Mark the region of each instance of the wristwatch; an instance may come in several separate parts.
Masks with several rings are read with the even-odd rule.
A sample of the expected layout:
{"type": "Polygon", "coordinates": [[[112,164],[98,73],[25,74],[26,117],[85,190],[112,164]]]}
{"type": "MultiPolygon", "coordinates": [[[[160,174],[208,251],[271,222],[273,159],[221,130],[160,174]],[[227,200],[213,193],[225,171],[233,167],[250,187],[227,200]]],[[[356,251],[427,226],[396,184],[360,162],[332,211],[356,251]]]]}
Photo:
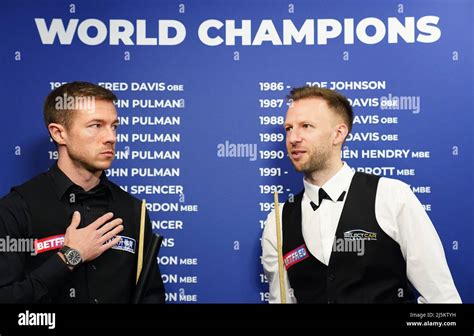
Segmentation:
{"type": "Polygon", "coordinates": [[[65,259],[67,265],[72,267],[75,268],[81,264],[82,263],[82,259],[79,252],[76,250],[67,246],[64,246],[58,251],[64,255],[65,259]]]}

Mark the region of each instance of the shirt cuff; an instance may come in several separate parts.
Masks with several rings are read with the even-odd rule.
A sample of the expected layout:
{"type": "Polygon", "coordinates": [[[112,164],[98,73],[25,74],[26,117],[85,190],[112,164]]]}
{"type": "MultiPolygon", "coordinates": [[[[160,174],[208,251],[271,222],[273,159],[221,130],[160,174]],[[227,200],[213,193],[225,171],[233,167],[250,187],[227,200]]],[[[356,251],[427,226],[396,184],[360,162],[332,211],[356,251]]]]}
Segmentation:
{"type": "Polygon", "coordinates": [[[41,283],[45,286],[49,293],[56,291],[61,288],[64,283],[69,279],[72,273],[64,262],[56,252],[55,254],[51,257],[33,272],[33,273],[41,283]]]}

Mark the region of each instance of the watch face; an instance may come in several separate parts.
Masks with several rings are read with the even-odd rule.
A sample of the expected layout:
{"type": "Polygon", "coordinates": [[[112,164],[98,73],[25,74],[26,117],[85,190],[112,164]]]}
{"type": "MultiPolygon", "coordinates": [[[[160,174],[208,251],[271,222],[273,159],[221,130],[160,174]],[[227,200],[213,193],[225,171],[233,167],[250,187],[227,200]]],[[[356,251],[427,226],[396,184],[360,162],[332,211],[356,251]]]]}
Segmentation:
{"type": "Polygon", "coordinates": [[[77,266],[82,260],[78,251],[72,249],[67,252],[66,257],[68,261],[71,266],[77,266]]]}

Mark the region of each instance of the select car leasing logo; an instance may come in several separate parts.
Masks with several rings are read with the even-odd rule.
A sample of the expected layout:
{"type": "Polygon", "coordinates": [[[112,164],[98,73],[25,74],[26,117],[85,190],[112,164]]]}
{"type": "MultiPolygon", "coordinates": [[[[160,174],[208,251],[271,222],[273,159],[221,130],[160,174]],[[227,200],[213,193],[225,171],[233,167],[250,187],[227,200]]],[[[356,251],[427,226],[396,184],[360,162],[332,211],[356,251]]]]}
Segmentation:
{"type": "Polygon", "coordinates": [[[371,232],[366,231],[361,229],[356,229],[350,231],[344,232],[344,239],[349,240],[377,240],[377,233],[371,232]]]}
{"type": "Polygon", "coordinates": [[[29,312],[27,309],[25,312],[18,315],[18,326],[46,326],[50,329],[55,329],[55,313],[37,313],[29,312]]]}

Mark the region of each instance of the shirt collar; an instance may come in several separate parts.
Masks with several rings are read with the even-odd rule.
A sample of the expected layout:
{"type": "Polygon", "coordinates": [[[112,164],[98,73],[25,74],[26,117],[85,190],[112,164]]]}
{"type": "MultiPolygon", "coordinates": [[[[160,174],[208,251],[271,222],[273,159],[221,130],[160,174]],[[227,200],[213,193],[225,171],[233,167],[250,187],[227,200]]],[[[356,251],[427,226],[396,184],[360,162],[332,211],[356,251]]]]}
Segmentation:
{"type": "MultiPolygon", "coordinates": [[[[68,176],[58,167],[56,162],[50,169],[48,173],[53,183],[53,188],[59,200],[64,198],[65,193],[73,187],[83,189],[81,187],[72,182],[68,176]]],[[[109,193],[111,198],[113,198],[112,190],[110,187],[110,182],[105,175],[104,171],[101,175],[99,184],[103,184],[107,186],[110,191],[109,193]]]]}
{"type": "Polygon", "coordinates": [[[339,198],[343,192],[347,192],[353,177],[354,173],[347,163],[343,162],[343,167],[322,186],[317,186],[308,182],[303,177],[303,182],[305,190],[305,195],[313,202],[319,206],[319,189],[322,187],[335,203],[339,198]]]}

